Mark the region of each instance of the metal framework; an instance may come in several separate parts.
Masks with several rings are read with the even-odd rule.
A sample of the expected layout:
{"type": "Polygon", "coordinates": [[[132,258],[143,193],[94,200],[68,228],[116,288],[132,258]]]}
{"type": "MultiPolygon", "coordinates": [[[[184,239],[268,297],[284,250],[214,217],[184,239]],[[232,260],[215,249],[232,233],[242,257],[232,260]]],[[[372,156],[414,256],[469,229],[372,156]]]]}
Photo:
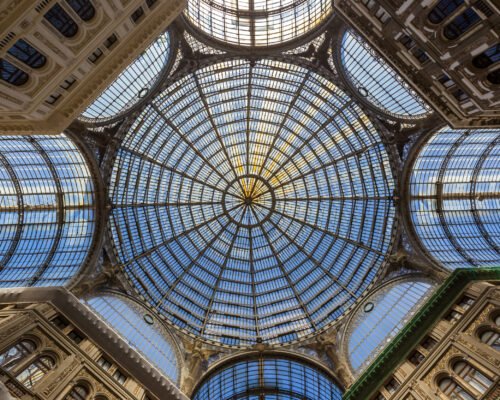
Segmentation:
{"type": "Polygon", "coordinates": [[[125,296],[107,291],[85,299],[85,302],[109,325],[119,334],[135,349],[140,353],[174,383],[178,385],[180,381],[180,367],[177,354],[174,343],[170,335],[157,319],[150,315],[146,308],[139,306],[137,303],[125,296]]]}
{"type": "Polygon", "coordinates": [[[8,136],[0,137],[0,178],[2,191],[0,195],[0,224],[1,228],[0,241],[0,287],[63,285],[75,276],[87,258],[94,237],[95,223],[94,187],[92,177],[81,152],[71,140],[64,135],[56,136],[19,137],[8,136]]]}
{"type": "Polygon", "coordinates": [[[266,48],[278,46],[294,41],[321,27],[333,13],[332,1],[324,0],[237,0],[226,1],[189,0],[184,14],[185,18],[196,31],[222,45],[237,46],[251,48],[266,48]]]}
{"type": "Polygon", "coordinates": [[[175,45],[173,45],[173,34],[168,31],[161,35],[129,65],[119,75],[79,117],[80,121],[93,124],[109,124],[123,118],[130,112],[142,103],[148,100],[151,94],[168,73],[175,58],[175,45]]]}
{"type": "Polygon", "coordinates": [[[409,122],[429,117],[432,110],[389,64],[383,60],[367,42],[350,28],[346,28],[342,34],[333,43],[334,47],[333,52],[337,70],[360,100],[391,119],[405,120],[409,122]]]}
{"type": "Polygon", "coordinates": [[[397,335],[403,327],[414,315],[419,308],[432,293],[436,284],[428,279],[417,276],[394,280],[383,286],[365,300],[352,315],[345,338],[345,352],[354,376],[359,376],[382,351],[388,342],[397,335]]]}
{"type": "Polygon", "coordinates": [[[305,363],[298,359],[288,358],[282,355],[261,355],[254,357],[232,362],[217,369],[206,377],[194,392],[193,400],[320,400],[342,400],[342,390],[323,370],[314,365],[305,363]]]}
{"type": "Polygon", "coordinates": [[[378,133],[361,109],[330,81],[311,70],[275,59],[256,61],[234,59],[209,65],[179,78],[148,105],[128,131],[117,154],[110,182],[112,209],[110,227],[117,258],[137,292],[173,324],[196,336],[227,345],[247,346],[258,342],[287,343],[317,332],[337,320],[372,283],[391,248],[394,219],[393,193],[394,184],[388,155],[378,133]]]}
{"type": "Polygon", "coordinates": [[[427,254],[449,269],[474,266],[498,266],[500,259],[500,182],[497,169],[500,164],[500,130],[458,130],[443,128],[432,135],[422,147],[415,160],[409,177],[410,205],[410,217],[417,237],[427,254]]]}

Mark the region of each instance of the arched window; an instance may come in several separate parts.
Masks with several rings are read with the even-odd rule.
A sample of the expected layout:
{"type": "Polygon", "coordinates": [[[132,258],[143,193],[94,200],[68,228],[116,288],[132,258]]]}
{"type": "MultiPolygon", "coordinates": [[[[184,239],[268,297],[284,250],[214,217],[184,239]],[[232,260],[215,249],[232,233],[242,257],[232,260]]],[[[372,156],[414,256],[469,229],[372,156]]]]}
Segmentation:
{"type": "Polygon", "coordinates": [[[480,20],[479,15],[471,8],[469,8],[452,20],[449,24],[445,26],[444,31],[444,35],[447,39],[451,40],[455,40],[467,31],[480,20]]]}
{"type": "Polygon", "coordinates": [[[0,367],[1,367],[7,370],[10,370],[24,360],[31,354],[35,351],[36,347],[35,343],[33,341],[24,339],[20,341],[6,350],[0,354],[0,367]]]}
{"type": "Polygon", "coordinates": [[[67,4],[76,12],[83,21],[90,21],[94,17],[95,13],[95,8],[89,0],[66,0],[67,4]]]}
{"type": "Polygon", "coordinates": [[[476,369],[466,361],[460,361],[455,363],[453,367],[454,372],[464,380],[471,387],[475,390],[482,394],[486,392],[493,383],[492,381],[476,369]]]}
{"type": "Polygon", "coordinates": [[[89,391],[86,387],[80,384],[75,386],[71,389],[71,390],[66,396],[64,400],[85,400],[89,399],[90,392],[89,391]]]}
{"type": "Polygon", "coordinates": [[[56,3],[44,16],[45,19],[64,36],[68,38],[75,36],[78,31],[78,27],[76,23],[69,15],[60,5],[56,3]]]}
{"type": "Polygon", "coordinates": [[[29,78],[28,74],[15,66],[6,60],[1,58],[0,59],[0,79],[5,81],[16,86],[20,86],[27,82],[29,78]]]}
{"type": "Polygon", "coordinates": [[[44,355],[37,358],[27,367],[23,371],[16,376],[17,380],[27,388],[30,389],[34,387],[36,383],[40,381],[47,373],[55,367],[55,362],[53,358],[49,356],[44,355]]]}
{"type": "Polygon", "coordinates": [[[493,84],[500,84],[500,69],[498,69],[492,72],[487,75],[487,80],[493,84]]]}
{"type": "Polygon", "coordinates": [[[472,60],[473,65],[477,68],[484,69],[497,62],[500,61],[500,43],[489,48],[485,51],[477,56],[472,60]]]}
{"type": "Polygon", "coordinates": [[[439,387],[441,391],[451,399],[458,400],[475,400],[473,396],[472,396],[467,392],[457,382],[450,378],[443,378],[439,383],[439,387]]]}
{"type": "Polygon", "coordinates": [[[8,53],[27,65],[33,68],[40,68],[45,65],[46,61],[46,57],[24,40],[20,38],[8,51],[8,53]]]}
{"type": "Polygon", "coordinates": [[[431,11],[428,16],[429,21],[435,24],[441,23],[444,19],[450,15],[459,7],[464,3],[464,0],[440,0],[431,11]]]}
{"type": "Polygon", "coordinates": [[[492,331],[493,330],[487,330],[480,335],[480,340],[484,343],[491,346],[494,349],[500,351],[500,333],[492,331]]]}

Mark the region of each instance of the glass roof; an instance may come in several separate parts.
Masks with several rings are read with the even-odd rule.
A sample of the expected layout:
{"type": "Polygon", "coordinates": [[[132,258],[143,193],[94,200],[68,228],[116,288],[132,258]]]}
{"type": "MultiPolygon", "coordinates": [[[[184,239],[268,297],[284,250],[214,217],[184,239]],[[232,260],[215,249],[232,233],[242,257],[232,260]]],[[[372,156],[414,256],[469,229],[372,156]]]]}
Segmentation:
{"type": "Polygon", "coordinates": [[[247,346],[259,340],[274,343],[286,343],[317,331],[341,317],[374,280],[391,244],[394,219],[393,194],[394,184],[387,153],[374,126],[358,106],[330,81],[310,70],[275,60],[248,61],[232,60],[207,66],[178,80],[153,100],[130,129],[117,153],[110,184],[112,207],[110,227],[118,258],[133,285],[146,300],[171,322],[193,334],[228,345],[247,346]]]}
{"type": "Polygon", "coordinates": [[[434,286],[429,280],[418,280],[397,281],[383,288],[368,298],[353,317],[349,327],[348,342],[348,356],[351,369],[355,376],[359,376],[392,339],[396,336],[406,323],[413,317],[420,306],[430,295],[434,286]]]}
{"type": "Polygon", "coordinates": [[[407,83],[402,80],[401,76],[378,55],[369,44],[358,35],[350,30],[346,30],[340,48],[341,61],[348,78],[355,90],[370,103],[381,111],[393,116],[401,118],[421,118],[430,114],[432,110],[407,83]]]}
{"type": "Polygon", "coordinates": [[[318,27],[332,14],[332,0],[258,0],[254,1],[244,0],[188,0],[185,15],[187,19],[195,28],[217,40],[228,44],[252,47],[264,47],[282,44],[304,35],[318,27]]]}
{"type": "Polygon", "coordinates": [[[87,257],[93,241],[95,226],[94,184],[86,160],[74,142],[65,135],[49,136],[0,136],[0,287],[55,286],[63,285],[76,275],[87,257]]]}
{"type": "Polygon", "coordinates": [[[116,117],[121,115],[143,99],[156,85],[159,77],[169,64],[172,55],[171,40],[170,33],[168,32],[162,34],[129,65],[125,68],[111,84],[101,93],[99,97],[84,110],[79,119],[83,121],[95,123],[111,121],[116,117]]]}
{"type": "Polygon", "coordinates": [[[256,359],[237,361],[222,368],[211,374],[195,391],[193,400],[231,400],[235,399],[242,400],[342,400],[342,391],[327,374],[318,368],[296,360],[279,357],[261,357],[256,359]]]}
{"type": "Polygon", "coordinates": [[[430,255],[447,268],[499,266],[500,262],[500,181],[499,167],[500,163],[500,129],[488,129],[466,130],[443,128],[434,134],[423,146],[413,166],[410,178],[410,207],[411,219],[419,240],[430,255]]]}
{"type": "Polygon", "coordinates": [[[132,300],[126,297],[112,293],[103,293],[85,300],[86,303],[123,337],[125,341],[145,357],[150,362],[175,383],[179,383],[179,368],[174,348],[170,336],[157,320],[150,315],[145,308],[142,307],[132,300]]]}

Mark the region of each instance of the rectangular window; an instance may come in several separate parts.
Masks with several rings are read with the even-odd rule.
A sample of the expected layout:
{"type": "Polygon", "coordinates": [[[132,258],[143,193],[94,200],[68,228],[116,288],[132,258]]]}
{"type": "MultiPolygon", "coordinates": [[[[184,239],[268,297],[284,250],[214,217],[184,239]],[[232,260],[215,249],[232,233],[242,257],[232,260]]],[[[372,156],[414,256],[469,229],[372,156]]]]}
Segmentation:
{"type": "Polygon", "coordinates": [[[74,342],[78,344],[82,342],[84,338],[81,334],[74,330],[72,330],[68,335],[68,337],[74,341],[74,342]]]}
{"type": "Polygon", "coordinates": [[[52,325],[53,324],[61,330],[65,328],[69,325],[69,323],[64,317],[60,316],[57,316],[51,320],[52,325]]]}
{"type": "Polygon", "coordinates": [[[429,351],[430,351],[437,345],[437,341],[433,338],[429,336],[430,337],[425,338],[424,340],[421,344],[422,347],[429,351]]]}
{"type": "Polygon", "coordinates": [[[100,357],[97,362],[97,363],[103,370],[108,371],[112,365],[110,361],[109,361],[105,358],[104,357],[100,357]]]}
{"type": "Polygon", "coordinates": [[[141,7],[140,7],[132,13],[131,17],[132,21],[136,23],[143,17],[144,13],[144,9],[141,7]]]}
{"type": "Polygon", "coordinates": [[[385,389],[391,394],[395,393],[399,387],[400,386],[399,382],[395,379],[393,378],[385,385],[385,389]]]}
{"type": "Polygon", "coordinates": [[[424,360],[425,359],[424,355],[417,351],[414,351],[411,355],[409,359],[409,360],[413,365],[417,366],[421,364],[424,360]]]}
{"type": "Polygon", "coordinates": [[[124,384],[127,378],[121,371],[117,369],[113,374],[113,378],[118,382],[121,384],[124,384]]]}

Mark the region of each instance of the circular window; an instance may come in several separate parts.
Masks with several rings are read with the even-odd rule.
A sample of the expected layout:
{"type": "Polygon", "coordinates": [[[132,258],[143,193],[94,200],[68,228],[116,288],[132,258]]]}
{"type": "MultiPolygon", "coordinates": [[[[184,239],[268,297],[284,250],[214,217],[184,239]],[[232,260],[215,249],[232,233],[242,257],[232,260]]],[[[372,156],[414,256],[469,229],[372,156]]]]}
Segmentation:
{"type": "Polygon", "coordinates": [[[153,325],[154,324],[154,320],[152,316],[148,314],[145,314],[144,317],[145,322],[149,324],[149,325],[153,325]]]}
{"type": "Polygon", "coordinates": [[[366,313],[371,312],[374,308],[374,303],[370,302],[369,302],[364,305],[364,310],[366,313]]]}
{"type": "Polygon", "coordinates": [[[134,287],[172,323],[195,335],[227,345],[246,346],[257,342],[286,343],[316,332],[337,320],[365,291],[376,276],[392,241],[391,233],[394,221],[393,188],[389,158],[377,132],[361,109],[330,81],[306,68],[274,60],[257,61],[234,60],[205,67],[178,80],[152,101],[128,132],[117,154],[110,185],[112,203],[111,230],[119,261],[134,287]]]}
{"type": "Polygon", "coordinates": [[[282,44],[303,36],[321,26],[332,13],[332,2],[328,0],[259,0],[255,1],[239,0],[226,1],[222,0],[188,0],[185,15],[190,24],[200,32],[224,44],[251,47],[267,47],[282,44]]]}

